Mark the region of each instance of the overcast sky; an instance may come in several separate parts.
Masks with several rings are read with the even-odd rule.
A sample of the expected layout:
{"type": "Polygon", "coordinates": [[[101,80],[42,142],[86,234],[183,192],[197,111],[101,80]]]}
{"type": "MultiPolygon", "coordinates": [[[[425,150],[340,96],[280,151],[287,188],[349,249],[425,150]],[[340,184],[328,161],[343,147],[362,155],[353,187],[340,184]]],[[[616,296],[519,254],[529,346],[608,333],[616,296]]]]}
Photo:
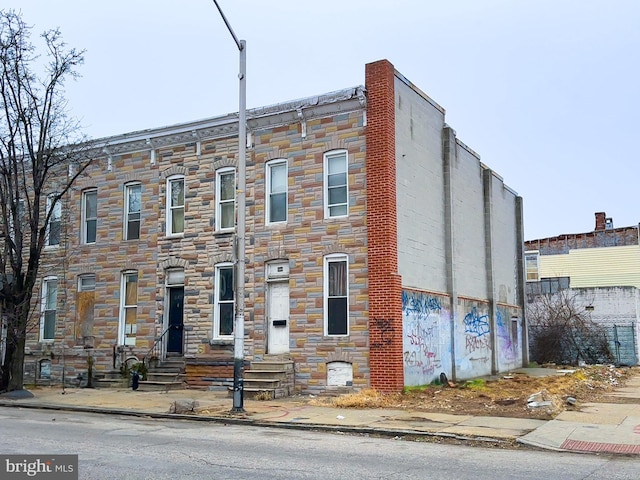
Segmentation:
{"type": "MultiPolygon", "coordinates": [[[[364,84],[364,64],[385,58],[446,110],[446,122],[456,130],[458,138],[479,154],[482,160],[525,200],[525,239],[591,231],[595,226],[594,212],[605,211],[617,228],[640,223],[640,163],[637,152],[640,111],[640,1],[626,0],[218,0],[238,37],[247,41],[247,108],[259,107],[364,84]]],[[[34,41],[44,29],[59,27],[68,45],[87,51],[79,80],[68,83],[66,95],[74,115],[81,120],[87,134],[96,138],[227,114],[238,110],[238,51],[212,0],[61,0],[0,0],[0,8],[20,10],[26,23],[33,26],[34,41]]]]}

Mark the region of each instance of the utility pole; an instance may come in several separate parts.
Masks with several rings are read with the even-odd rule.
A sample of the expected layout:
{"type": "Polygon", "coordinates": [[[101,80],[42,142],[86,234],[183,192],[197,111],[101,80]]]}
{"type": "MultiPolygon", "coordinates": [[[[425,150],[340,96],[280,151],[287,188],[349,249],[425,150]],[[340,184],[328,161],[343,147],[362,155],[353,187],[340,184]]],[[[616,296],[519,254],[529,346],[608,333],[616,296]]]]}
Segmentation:
{"type": "Polygon", "coordinates": [[[238,150],[239,154],[238,165],[238,177],[236,193],[237,215],[237,221],[235,245],[236,249],[235,290],[234,358],[233,401],[232,412],[244,413],[243,399],[244,334],[245,286],[245,262],[246,186],[246,41],[238,39],[220,7],[217,0],[213,0],[239,51],[239,107],[238,150]]]}

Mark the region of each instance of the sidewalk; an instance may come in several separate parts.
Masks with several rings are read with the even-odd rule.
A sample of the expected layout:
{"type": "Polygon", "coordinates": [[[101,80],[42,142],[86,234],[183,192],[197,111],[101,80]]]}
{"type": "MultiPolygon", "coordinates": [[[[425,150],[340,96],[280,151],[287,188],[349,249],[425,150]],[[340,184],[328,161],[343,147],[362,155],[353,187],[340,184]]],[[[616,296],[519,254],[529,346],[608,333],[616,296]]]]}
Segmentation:
{"type": "Polygon", "coordinates": [[[143,392],[126,389],[81,389],[39,388],[32,390],[34,397],[13,400],[0,395],[0,406],[78,411],[160,418],[177,418],[195,421],[209,421],[279,427],[378,434],[392,436],[430,436],[489,442],[508,442],[513,441],[540,448],[561,451],[628,454],[640,454],[640,376],[631,378],[626,386],[611,393],[629,403],[582,404],[579,411],[564,412],[551,421],[498,417],[456,415],[393,409],[344,409],[310,405],[307,397],[295,397],[266,401],[244,400],[245,414],[231,414],[232,400],[224,391],[181,390],[165,392],[143,392]],[[177,404],[179,412],[186,409],[186,413],[171,413],[177,404]]]}

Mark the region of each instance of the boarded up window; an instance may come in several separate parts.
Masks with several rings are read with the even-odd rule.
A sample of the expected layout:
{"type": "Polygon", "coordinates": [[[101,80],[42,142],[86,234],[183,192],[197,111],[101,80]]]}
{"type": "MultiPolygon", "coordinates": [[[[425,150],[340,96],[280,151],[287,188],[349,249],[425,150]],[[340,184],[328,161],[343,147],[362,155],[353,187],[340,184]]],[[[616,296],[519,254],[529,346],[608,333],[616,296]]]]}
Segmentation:
{"type": "Polygon", "coordinates": [[[335,361],[327,364],[327,386],[352,386],[353,382],[353,369],[351,363],[335,361]]]}
{"type": "Polygon", "coordinates": [[[84,275],[79,277],[77,297],[77,317],[76,340],[78,344],[84,345],[88,337],[93,337],[95,296],[95,275],[84,275]]]}

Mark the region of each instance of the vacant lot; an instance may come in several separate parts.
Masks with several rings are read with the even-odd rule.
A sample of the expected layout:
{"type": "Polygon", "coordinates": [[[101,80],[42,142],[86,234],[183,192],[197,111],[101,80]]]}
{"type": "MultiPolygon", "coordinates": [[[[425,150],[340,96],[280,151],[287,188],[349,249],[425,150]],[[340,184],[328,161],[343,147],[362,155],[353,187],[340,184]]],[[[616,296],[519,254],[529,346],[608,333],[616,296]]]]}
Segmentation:
{"type": "Polygon", "coordinates": [[[579,409],[582,403],[604,401],[611,403],[624,400],[613,397],[605,397],[607,393],[623,385],[631,375],[640,374],[640,368],[632,367],[618,368],[598,365],[578,368],[549,366],[549,376],[540,377],[517,373],[503,375],[493,380],[481,379],[455,384],[451,382],[446,385],[430,385],[425,387],[410,389],[401,394],[382,394],[371,389],[332,398],[316,398],[310,401],[317,405],[327,405],[345,408],[398,408],[443,413],[545,419],[552,419],[564,410],[579,409]]]}

